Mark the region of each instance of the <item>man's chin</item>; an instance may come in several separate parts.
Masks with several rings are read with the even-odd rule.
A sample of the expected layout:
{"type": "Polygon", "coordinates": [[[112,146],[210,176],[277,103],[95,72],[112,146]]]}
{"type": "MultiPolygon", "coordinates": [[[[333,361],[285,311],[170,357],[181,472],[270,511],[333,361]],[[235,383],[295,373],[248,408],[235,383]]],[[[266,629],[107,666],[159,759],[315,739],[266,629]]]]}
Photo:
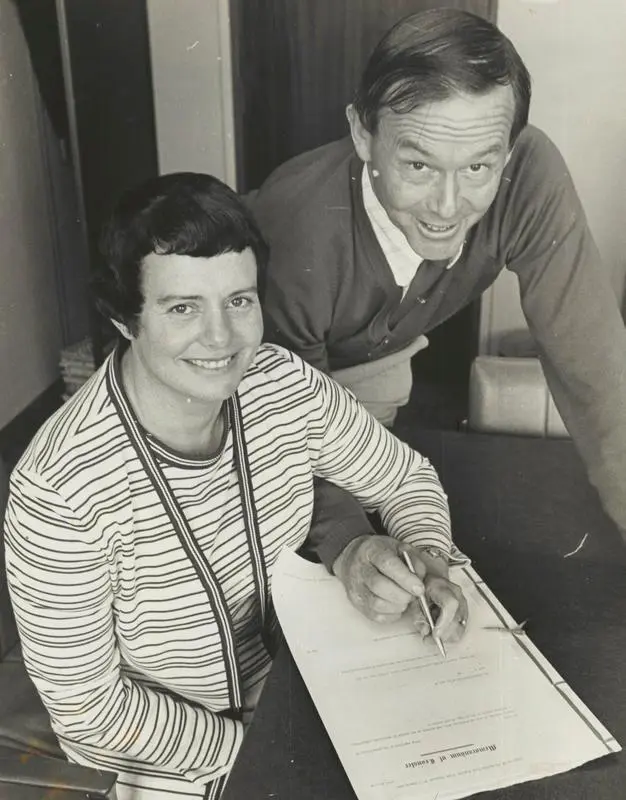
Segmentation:
{"type": "Polygon", "coordinates": [[[452,259],[456,257],[464,241],[467,226],[462,221],[450,235],[430,234],[414,221],[409,230],[404,229],[405,236],[414,252],[422,258],[428,260],[441,260],[452,259]]]}
{"type": "Polygon", "coordinates": [[[434,242],[423,237],[416,237],[415,243],[411,242],[412,249],[422,258],[426,260],[450,260],[456,257],[463,242],[463,237],[456,237],[449,242],[434,242]]]}

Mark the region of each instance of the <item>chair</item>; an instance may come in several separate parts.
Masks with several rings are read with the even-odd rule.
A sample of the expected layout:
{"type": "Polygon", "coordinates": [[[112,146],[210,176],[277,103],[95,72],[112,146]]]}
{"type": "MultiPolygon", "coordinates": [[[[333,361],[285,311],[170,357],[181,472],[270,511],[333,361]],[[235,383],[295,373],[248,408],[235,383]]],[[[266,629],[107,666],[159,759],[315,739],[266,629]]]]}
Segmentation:
{"type": "Polygon", "coordinates": [[[52,730],[48,715],[27,673],[22,659],[16,626],[10,603],[6,579],[2,524],[8,496],[8,480],[7,469],[0,457],[0,797],[12,800],[74,800],[78,798],[115,798],[116,774],[70,764],[66,759],[52,730]]]}
{"type": "Polygon", "coordinates": [[[544,437],[568,437],[568,432],[552,399],[534,344],[526,332],[514,332],[501,338],[498,355],[476,357],[470,370],[468,428],[474,431],[544,437]]]}

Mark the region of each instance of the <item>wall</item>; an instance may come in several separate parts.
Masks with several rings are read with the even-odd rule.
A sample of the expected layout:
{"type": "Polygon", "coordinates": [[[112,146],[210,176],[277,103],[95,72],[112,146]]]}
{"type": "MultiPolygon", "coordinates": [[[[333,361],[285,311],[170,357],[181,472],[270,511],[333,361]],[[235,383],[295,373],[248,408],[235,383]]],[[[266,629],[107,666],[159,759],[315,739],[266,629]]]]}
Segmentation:
{"type": "MultiPolygon", "coordinates": [[[[623,155],[626,138],[626,50],[623,43],[626,30],[626,2],[621,0],[514,0],[499,0],[498,25],[514,43],[530,70],[533,80],[533,98],[531,108],[531,122],[545,130],[560,148],[572,173],[588,217],[589,223],[618,296],[623,298],[626,269],[626,160],[623,155]]],[[[525,326],[520,306],[516,279],[504,273],[483,301],[481,332],[481,352],[493,352],[500,332],[525,326]]]]}
{"type": "Polygon", "coordinates": [[[42,144],[42,109],[25,42],[13,3],[9,0],[0,0],[0,329],[0,429],[4,426],[58,378],[58,360],[62,337],[53,265],[55,244],[50,222],[49,199],[42,144]]]}
{"type": "Polygon", "coordinates": [[[161,173],[185,170],[211,173],[235,188],[236,182],[229,17],[227,0],[184,0],[184,13],[180,13],[183,3],[166,0],[147,0],[159,166],[161,173]]]}

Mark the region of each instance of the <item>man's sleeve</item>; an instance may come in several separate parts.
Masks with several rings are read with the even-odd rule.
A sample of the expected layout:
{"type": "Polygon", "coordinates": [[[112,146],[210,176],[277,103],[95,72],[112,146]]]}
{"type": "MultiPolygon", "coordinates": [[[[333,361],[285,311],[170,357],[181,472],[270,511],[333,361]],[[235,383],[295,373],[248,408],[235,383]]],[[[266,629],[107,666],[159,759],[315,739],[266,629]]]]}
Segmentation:
{"type": "Polygon", "coordinates": [[[264,328],[264,341],[280,345],[292,351],[323,372],[329,372],[329,366],[326,339],[332,313],[333,301],[324,283],[326,274],[318,274],[315,280],[314,260],[306,250],[294,253],[291,259],[279,245],[272,249],[264,290],[263,306],[264,328]]]}
{"type": "Polygon", "coordinates": [[[537,344],[546,378],[558,409],[586,464],[590,481],[597,489],[605,509],[626,536],[626,332],[608,270],[602,265],[579,199],[566,166],[556,147],[546,138],[532,155],[525,168],[528,179],[525,208],[518,204],[520,236],[507,266],[518,274],[524,313],[537,344]]]}
{"type": "Polygon", "coordinates": [[[270,247],[269,261],[265,272],[262,301],[264,320],[264,340],[287,348],[321,371],[329,372],[327,340],[331,330],[338,292],[338,274],[341,269],[342,254],[334,250],[331,240],[332,224],[325,224],[327,211],[315,202],[296,198],[290,203],[291,183],[282,193],[280,183],[248,197],[250,207],[270,247]]]}
{"type": "Polygon", "coordinates": [[[316,478],[314,484],[314,506],[312,522],[305,549],[314,553],[330,572],[337,557],[350,541],[363,535],[373,535],[375,531],[367,515],[358,501],[348,492],[321,478],[316,478]]]}

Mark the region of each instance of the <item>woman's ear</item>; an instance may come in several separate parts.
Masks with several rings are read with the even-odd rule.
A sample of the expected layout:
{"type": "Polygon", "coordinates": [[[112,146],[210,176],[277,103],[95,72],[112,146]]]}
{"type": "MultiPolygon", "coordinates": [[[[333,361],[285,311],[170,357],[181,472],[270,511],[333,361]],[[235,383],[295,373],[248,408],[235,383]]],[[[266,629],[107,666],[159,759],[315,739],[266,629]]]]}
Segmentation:
{"type": "Polygon", "coordinates": [[[125,338],[130,341],[134,338],[130,331],[126,325],[114,319],[110,318],[111,322],[114,326],[121,334],[125,338]]]}
{"type": "Polygon", "coordinates": [[[372,134],[364,127],[358,114],[353,105],[351,104],[346,107],[346,114],[350,127],[351,135],[354,146],[358,156],[365,163],[371,162],[371,154],[372,134]]]}

